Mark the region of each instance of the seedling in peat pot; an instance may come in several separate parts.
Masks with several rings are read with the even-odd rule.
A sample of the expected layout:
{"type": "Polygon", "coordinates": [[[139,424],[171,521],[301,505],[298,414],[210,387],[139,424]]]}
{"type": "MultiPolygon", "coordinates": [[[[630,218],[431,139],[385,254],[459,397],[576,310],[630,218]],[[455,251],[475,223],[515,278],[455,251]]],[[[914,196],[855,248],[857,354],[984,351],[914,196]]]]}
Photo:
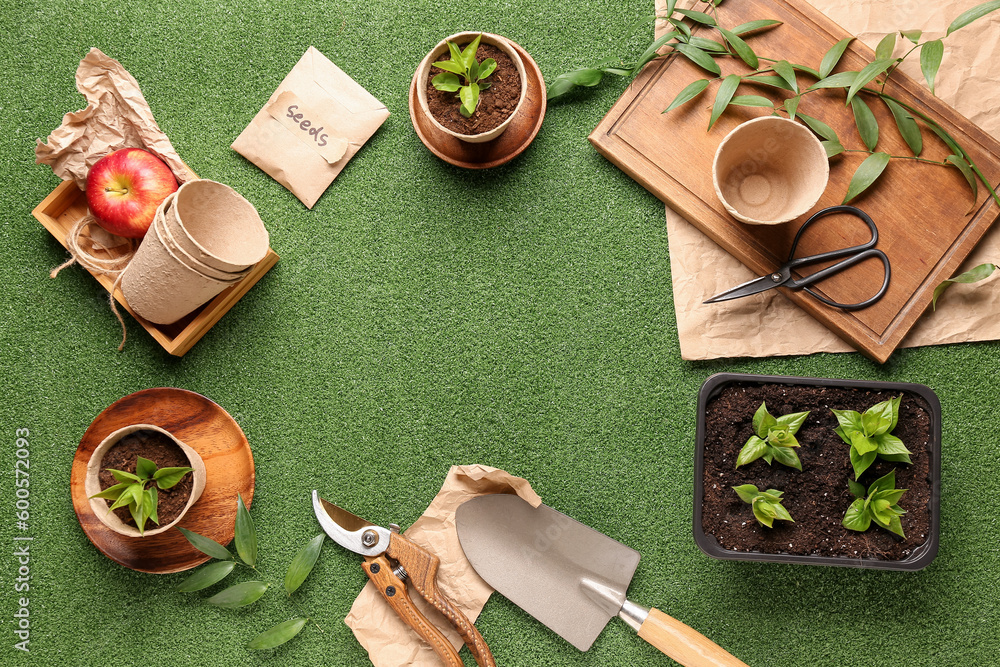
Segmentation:
{"type": "Polygon", "coordinates": [[[109,513],[117,508],[127,506],[139,532],[143,535],[147,519],[159,524],[157,513],[158,501],[157,488],[164,490],[172,488],[187,474],[194,470],[190,467],[168,467],[158,469],[154,461],[137,456],[136,474],[107,468],[119,483],[91,496],[91,498],[101,498],[113,501],[108,510],[109,513]]]}
{"type": "Polygon", "coordinates": [[[895,472],[894,470],[870,484],[866,493],[865,486],[853,480],[848,480],[851,492],[856,498],[849,507],[842,522],[845,527],[851,530],[862,532],[868,529],[873,521],[878,525],[904,538],[900,517],[907,512],[899,507],[898,502],[907,489],[895,489],[895,472]]]}
{"type": "Polygon", "coordinates": [[[457,92],[461,103],[460,113],[466,118],[471,117],[478,105],[480,91],[485,90],[491,86],[491,82],[483,81],[493,73],[497,66],[496,61],[490,57],[478,63],[476,56],[482,35],[480,33],[463,51],[452,41],[447,42],[451,56],[449,60],[434,62],[433,66],[446,70],[433,77],[431,82],[438,91],[457,92]]]}
{"type": "Polygon", "coordinates": [[[754,484],[747,484],[731,488],[733,488],[744,502],[751,504],[754,515],[760,524],[769,527],[773,527],[773,521],[777,519],[795,522],[781,502],[782,491],[771,489],[761,493],[754,484]]]}
{"type": "Polygon", "coordinates": [[[794,449],[800,446],[795,435],[809,414],[809,411],[789,414],[775,418],[768,411],[764,401],[753,417],[753,427],[755,434],[748,439],[737,457],[736,468],[763,457],[769,465],[775,460],[787,466],[802,470],[801,463],[794,449]]]}
{"type": "Polygon", "coordinates": [[[891,434],[896,426],[901,396],[881,402],[869,408],[862,414],[852,410],[841,410],[831,409],[840,424],[834,431],[850,446],[850,460],[855,472],[855,480],[879,457],[886,461],[911,464],[909,456],[910,452],[899,438],[891,434]]]}

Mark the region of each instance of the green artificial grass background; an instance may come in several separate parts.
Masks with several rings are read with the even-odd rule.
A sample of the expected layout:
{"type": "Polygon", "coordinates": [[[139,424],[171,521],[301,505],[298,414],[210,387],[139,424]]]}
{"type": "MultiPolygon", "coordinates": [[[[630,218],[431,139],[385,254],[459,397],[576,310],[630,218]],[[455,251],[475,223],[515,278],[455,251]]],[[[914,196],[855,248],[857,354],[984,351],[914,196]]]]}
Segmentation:
{"type": "MultiPolygon", "coordinates": [[[[335,3],[300,0],[221,2],[0,2],[0,183],[0,369],[0,664],[366,665],[367,656],[342,621],[364,581],[360,557],[329,542],[297,599],[318,623],[278,650],[255,653],[244,647],[257,633],[297,613],[276,590],[252,607],[231,611],[205,605],[206,593],[175,593],[184,575],[148,575],[127,570],[101,555],[86,539],[73,512],[68,483],[75,446],[94,417],[123,395],[149,387],[174,386],[200,392],[226,409],[245,430],[257,465],[252,513],[260,535],[261,567],[277,583],[298,547],[319,532],[308,498],[312,488],[373,522],[409,525],[420,516],[453,464],[491,464],[528,479],[547,503],[642,552],[630,598],[659,608],[700,631],[750,665],[991,665],[1000,651],[997,437],[999,426],[996,342],[899,351],[882,367],[856,354],[691,363],[679,356],[662,204],[590,147],[585,138],[626,88],[621,79],[550,106],[536,142],[509,165],[481,173],[452,168],[425,150],[408,121],[407,87],[418,61],[440,38],[462,29],[480,29],[507,35],[534,56],[546,78],[611,57],[628,57],[647,45],[652,29],[634,25],[653,11],[650,0],[335,3]],[[697,550],[691,534],[695,408],[700,384],[717,371],[920,382],[938,392],[943,408],[941,535],[938,559],[918,573],[714,561],[697,550]],[[182,359],[169,356],[130,318],[124,352],[102,288],[79,267],[47,277],[67,254],[30,213],[60,180],[34,161],[33,145],[84,103],[73,82],[77,63],[93,45],[118,60],[136,77],[160,124],[184,160],[200,175],[229,184],[257,205],[281,261],[182,359]],[[387,106],[392,114],[311,211],[229,146],[310,44],[316,47],[387,106]],[[30,430],[30,518],[26,531],[15,526],[16,429],[30,430]],[[17,536],[30,536],[30,593],[15,592],[17,536]],[[15,650],[18,598],[29,597],[30,655],[15,650]]],[[[588,653],[581,653],[497,595],[477,623],[502,666],[670,664],[620,622],[611,623],[588,653]]]]}

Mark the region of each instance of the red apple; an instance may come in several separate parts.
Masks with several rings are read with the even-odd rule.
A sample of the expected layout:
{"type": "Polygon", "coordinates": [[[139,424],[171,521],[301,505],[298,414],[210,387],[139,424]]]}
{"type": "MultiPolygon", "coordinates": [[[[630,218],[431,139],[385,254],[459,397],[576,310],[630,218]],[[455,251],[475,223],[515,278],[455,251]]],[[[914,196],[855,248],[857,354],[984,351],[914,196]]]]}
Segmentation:
{"type": "Polygon", "coordinates": [[[129,238],[142,238],[152,223],[157,208],[164,199],[179,188],[171,169],[159,158],[147,151],[137,148],[126,148],[112,152],[95,163],[88,173],[86,192],[89,208],[100,226],[110,233],[129,238]]]}

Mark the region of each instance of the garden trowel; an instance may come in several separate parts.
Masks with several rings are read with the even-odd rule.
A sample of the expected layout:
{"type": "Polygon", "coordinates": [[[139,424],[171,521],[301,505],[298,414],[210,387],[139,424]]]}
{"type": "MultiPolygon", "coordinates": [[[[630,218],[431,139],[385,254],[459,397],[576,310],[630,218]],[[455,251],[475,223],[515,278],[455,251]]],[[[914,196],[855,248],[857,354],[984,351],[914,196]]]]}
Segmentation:
{"type": "Polygon", "coordinates": [[[495,494],[476,497],[460,506],[456,514],[457,532],[464,552],[478,574],[491,586],[582,651],[588,650],[610,619],[617,615],[638,632],[639,636],[676,661],[688,667],[747,667],[742,662],[696,631],[656,609],[645,608],[627,599],[626,591],[641,557],[638,552],[544,505],[533,507],[516,495],[495,494]]]}

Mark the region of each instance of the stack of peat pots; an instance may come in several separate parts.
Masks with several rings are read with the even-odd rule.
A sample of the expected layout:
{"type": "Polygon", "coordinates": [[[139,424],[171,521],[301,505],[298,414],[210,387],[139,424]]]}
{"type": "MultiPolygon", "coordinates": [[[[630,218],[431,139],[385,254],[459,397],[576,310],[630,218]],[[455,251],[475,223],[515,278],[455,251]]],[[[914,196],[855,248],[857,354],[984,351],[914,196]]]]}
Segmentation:
{"type": "Polygon", "coordinates": [[[176,322],[242,279],[269,251],[269,235],[254,206],[227,185],[200,178],[185,183],[158,207],[154,221],[122,277],[121,289],[127,303],[140,317],[157,324],[168,324],[176,322]]]}

